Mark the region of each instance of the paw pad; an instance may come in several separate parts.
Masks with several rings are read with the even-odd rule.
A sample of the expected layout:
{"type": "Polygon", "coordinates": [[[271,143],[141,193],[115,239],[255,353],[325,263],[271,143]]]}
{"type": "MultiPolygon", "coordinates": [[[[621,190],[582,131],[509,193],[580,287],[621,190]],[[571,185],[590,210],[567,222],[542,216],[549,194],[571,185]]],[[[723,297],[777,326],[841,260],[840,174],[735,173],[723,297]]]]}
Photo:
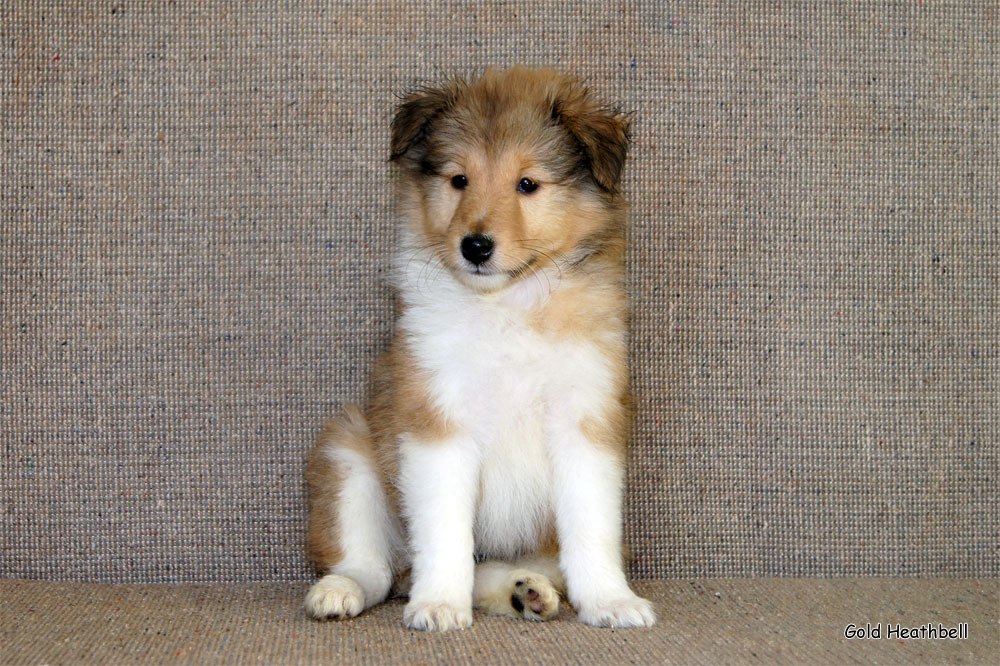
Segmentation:
{"type": "Polygon", "coordinates": [[[558,593],[546,577],[534,575],[514,581],[510,602],[512,608],[518,615],[530,620],[546,620],[557,615],[559,604],[559,598],[558,593]]]}

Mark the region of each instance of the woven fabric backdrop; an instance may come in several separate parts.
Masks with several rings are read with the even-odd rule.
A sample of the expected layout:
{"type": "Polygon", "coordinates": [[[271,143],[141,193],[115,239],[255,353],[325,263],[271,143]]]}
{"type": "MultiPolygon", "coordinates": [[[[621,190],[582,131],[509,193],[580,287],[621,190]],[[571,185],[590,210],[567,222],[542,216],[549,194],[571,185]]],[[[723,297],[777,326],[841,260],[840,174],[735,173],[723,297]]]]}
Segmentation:
{"type": "Polygon", "coordinates": [[[153,3],[5,3],[0,12],[0,222],[0,541],[0,576],[135,582],[305,580],[303,457],[326,417],[363,394],[366,379],[391,330],[391,296],[386,280],[394,218],[387,155],[389,121],[398,96],[410,87],[496,64],[550,65],[584,75],[602,96],[634,112],[634,148],[625,179],[631,211],[629,285],[634,313],[632,350],[637,409],[626,523],[637,577],[760,575],[997,575],[1000,521],[997,508],[1000,374],[998,110],[1000,19],[994,2],[607,3],[409,2],[362,3],[153,3]]]}

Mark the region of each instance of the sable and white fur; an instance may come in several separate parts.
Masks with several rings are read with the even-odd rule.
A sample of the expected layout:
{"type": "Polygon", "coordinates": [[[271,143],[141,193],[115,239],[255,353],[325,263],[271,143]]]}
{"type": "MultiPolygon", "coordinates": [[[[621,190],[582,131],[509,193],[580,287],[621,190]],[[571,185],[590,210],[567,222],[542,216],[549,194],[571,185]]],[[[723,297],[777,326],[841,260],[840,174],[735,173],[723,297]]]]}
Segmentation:
{"type": "Polygon", "coordinates": [[[624,204],[619,184],[628,146],[628,125],[622,114],[594,102],[581,82],[551,71],[517,68],[415,92],[403,101],[393,122],[392,159],[398,165],[401,230],[394,253],[401,310],[392,347],[379,362],[366,414],[352,406],[326,427],[310,457],[307,471],[310,499],[309,551],[323,577],[307,593],[305,608],[314,619],[351,617],[382,601],[410,580],[404,623],[416,629],[445,630],[470,626],[473,608],[534,620],[547,620],[557,614],[560,594],[565,594],[583,623],[615,627],[650,626],[656,621],[652,605],[631,592],[623,571],[621,522],[625,447],[628,433],[627,306],[623,285],[624,204]]]}

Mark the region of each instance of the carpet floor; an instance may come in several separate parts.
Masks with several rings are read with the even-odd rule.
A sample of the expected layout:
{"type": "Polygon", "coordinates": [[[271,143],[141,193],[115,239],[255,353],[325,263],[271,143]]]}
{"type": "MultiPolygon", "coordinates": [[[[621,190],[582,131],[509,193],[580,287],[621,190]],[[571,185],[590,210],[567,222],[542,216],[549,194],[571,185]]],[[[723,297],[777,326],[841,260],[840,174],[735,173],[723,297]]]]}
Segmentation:
{"type": "Polygon", "coordinates": [[[395,600],[348,621],[320,623],[308,620],[300,609],[305,585],[122,585],[0,580],[0,662],[7,664],[136,664],[362,663],[455,664],[696,664],[997,663],[1000,658],[998,580],[966,579],[799,579],[703,579],[636,582],[636,589],[655,603],[661,620],[655,628],[623,630],[594,629],[576,622],[568,607],[552,622],[534,624],[476,613],[474,625],[467,630],[439,635],[411,631],[401,624],[403,600],[395,600]],[[937,630],[959,628],[963,638],[908,637],[896,628],[909,631],[928,624],[937,630]],[[850,625],[879,627],[880,637],[865,639],[844,637],[850,625]]]}

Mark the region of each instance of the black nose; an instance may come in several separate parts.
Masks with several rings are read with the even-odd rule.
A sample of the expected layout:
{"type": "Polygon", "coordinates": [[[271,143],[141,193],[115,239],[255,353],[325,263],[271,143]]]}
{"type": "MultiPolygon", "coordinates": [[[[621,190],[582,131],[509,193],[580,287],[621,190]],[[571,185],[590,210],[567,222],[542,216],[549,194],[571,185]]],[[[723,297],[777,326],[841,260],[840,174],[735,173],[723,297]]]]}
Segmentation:
{"type": "Polygon", "coordinates": [[[485,234],[467,234],[462,240],[460,247],[461,253],[464,258],[473,264],[477,266],[487,261],[493,253],[494,243],[492,239],[485,234]]]}

